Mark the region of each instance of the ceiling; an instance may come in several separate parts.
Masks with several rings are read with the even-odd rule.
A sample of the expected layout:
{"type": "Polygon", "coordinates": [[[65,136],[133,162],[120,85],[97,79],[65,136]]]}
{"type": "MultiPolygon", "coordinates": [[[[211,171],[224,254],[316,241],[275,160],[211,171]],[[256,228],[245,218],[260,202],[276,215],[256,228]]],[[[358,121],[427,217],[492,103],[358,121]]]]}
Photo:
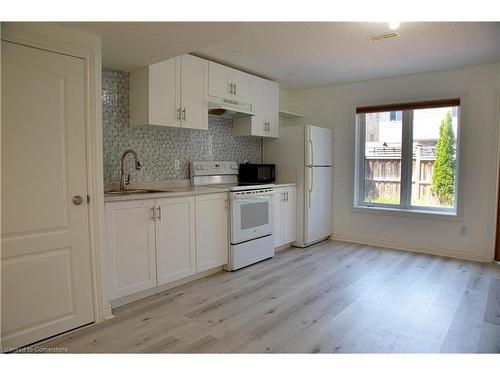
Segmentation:
{"type": "Polygon", "coordinates": [[[205,22],[69,22],[58,24],[67,27],[76,28],[102,37],[102,43],[103,65],[109,67],[126,71],[132,71],[145,66],[187,53],[230,39],[240,27],[241,23],[205,22]]]}
{"type": "Polygon", "coordinates": [[[467,66],[500,61],[500,23],[430,23],[402,22],[398,30],[401,36],[397,39],[374,42],[368,41],[368,36],[389,31],[388,23],[364,22],[315,22],[185,23],[72,23],[67,25],[101,35],[103,39],[103,65],[128,71],[181,54],[189,52],[217,61],[278,81],[284,88],[297,89],[322,85],[358,81],[467,66]]]}

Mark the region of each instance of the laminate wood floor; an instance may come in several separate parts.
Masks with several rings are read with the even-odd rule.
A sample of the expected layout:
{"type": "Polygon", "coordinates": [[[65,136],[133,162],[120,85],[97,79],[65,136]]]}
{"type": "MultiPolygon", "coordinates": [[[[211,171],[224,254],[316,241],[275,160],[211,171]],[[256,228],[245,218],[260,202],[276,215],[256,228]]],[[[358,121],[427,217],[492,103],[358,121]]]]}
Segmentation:
{"type": "Polygon", "coordinates": [[[64,347],[70,352],[101,353],[131,352],[135,353],[379,353],[500,352],[500,266],[484,264],[336,241],[326,241],[306,249],[291,248],[278,253],[274,258],[232,273],[222,272],[115,309],[116,318],[66,335],[45,343],[43,347],[64,347]]]}

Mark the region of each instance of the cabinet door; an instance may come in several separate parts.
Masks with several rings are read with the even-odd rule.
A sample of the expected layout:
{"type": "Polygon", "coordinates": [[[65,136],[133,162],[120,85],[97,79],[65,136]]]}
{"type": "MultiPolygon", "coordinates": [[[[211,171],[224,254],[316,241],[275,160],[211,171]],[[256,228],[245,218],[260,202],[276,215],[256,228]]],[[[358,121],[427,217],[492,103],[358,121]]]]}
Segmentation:
{"type": "Polygon", "coordinates": [[[181,74],[181,59],[178,57],[155,64],[149,66],[149,123],[144,125],[154,125],[176,127],[180,127],[179,111],[181,104],[180,92],[181,74]]]}
{"type": "Polygon", "coordinates": [[[182,111],[181,116],[181,127],[185,128],[200,129],[208,129],[208,61],[189,55],[182,55],[181,58],[181,104],[182,111]]]}
{"type": "Polygon", "coordinates": [[[153,217],[154,200],[135,200],[133,201],[107,203],[105,207],[106,218],[107,268],[109,272],[108,283],[109,298],[111,300],[145,290],[156,286],[155,228],[153,217]]]}
{"type": "Polygon", "coordinates": [[[251,76],[247,73],[239,71],[234,69],[230,69],[230,83],[234,84],[232,99],[240,102],[251,103],[251,76]]]}
{"type": "Polygon", "coordinates": [[[208,65],[209,72],[208,70],[208,91],[210,96],[222,98],[230,98],[232,97],[230,84],[229,79],[229,72],[230,68],[217,63],[211,62],[209,60],[208,65]]]}
{"type": "Polygon", "coordinates": [[[288,187],[285,192],[285,197],[283,219],[283,224],[284,238],[283,242],[287,244],[295,241],[296,239],[296,187],[288,187]]]}
{"type": "Polygon", "coordinates": [[[279,137],[279,85],[275,82],[265,80],[265,102],[266,106],[265,113],[265,120],[268,124],[269,129],[266,135],[270,137],[279,137]]]}
{"type": "Polygon", "coordinates": [[[228,263],[228,253],[229,249],[228,236],[228,198],[227,193],[218,193],[198,196],[196,199],[196,237],[197,271],[201,272],[215,267],[224,265],[228,263]]]}
{"type": "Polygon", "coordinates": [[[156,203],[157,210],[156,233],[157,271],[159,285],[180,279],[184,277],[192,275],[196,272],[195,253],[195,201],[193,196],[183,197],[159,199],[156,203]]]}
{"type": "Polygon", "coordinates": [[[280,189],[276,188],[275,190],[273,206],[274,214],[274,246],[278,247],[284,244],[283,222],[283,217],[284,195],[284,189],[280,189]]]}
{"type": "Polygon", "coordinates": [[[264,125],[265,119],[266,110],[265,101],[265,80],[256,76],[252,76],[251,82],[252,102],[252,109],[255,113],[255,115],[251,117],[251,123],[252,131],[251,135],[262,136],[266,136],[267,132],[264,125]]]}

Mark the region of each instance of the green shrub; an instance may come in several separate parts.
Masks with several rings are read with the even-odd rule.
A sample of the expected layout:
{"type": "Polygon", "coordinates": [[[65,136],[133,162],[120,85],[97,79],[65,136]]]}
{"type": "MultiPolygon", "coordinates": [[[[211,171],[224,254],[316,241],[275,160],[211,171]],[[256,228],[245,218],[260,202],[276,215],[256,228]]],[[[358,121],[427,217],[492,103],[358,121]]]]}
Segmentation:
{"type": "Polygon", "coordinates": [[[431,191],[439,200],[442,205],[453,205],[454,197],[455,175],[455,166],[456,162],[455,157],[455,151],[454,147],[455,143],[455,137],[452,126],[452,120],[451,111],[449,111],[441,123],[439,131],[439,137],[437,147],[431,186],[431,191]]]}

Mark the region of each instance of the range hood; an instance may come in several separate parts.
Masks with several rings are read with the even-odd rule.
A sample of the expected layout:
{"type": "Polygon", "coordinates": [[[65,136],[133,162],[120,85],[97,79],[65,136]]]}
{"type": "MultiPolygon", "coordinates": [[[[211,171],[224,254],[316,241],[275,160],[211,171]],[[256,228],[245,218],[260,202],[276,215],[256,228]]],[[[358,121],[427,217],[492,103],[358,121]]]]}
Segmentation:
{"type": "Polygon", "coordinates": [[[253,112],[250,104],[211,96],[208,96],[208,114],[226,118],[237,118],[254,116],[256,112],[253,112]]]}

